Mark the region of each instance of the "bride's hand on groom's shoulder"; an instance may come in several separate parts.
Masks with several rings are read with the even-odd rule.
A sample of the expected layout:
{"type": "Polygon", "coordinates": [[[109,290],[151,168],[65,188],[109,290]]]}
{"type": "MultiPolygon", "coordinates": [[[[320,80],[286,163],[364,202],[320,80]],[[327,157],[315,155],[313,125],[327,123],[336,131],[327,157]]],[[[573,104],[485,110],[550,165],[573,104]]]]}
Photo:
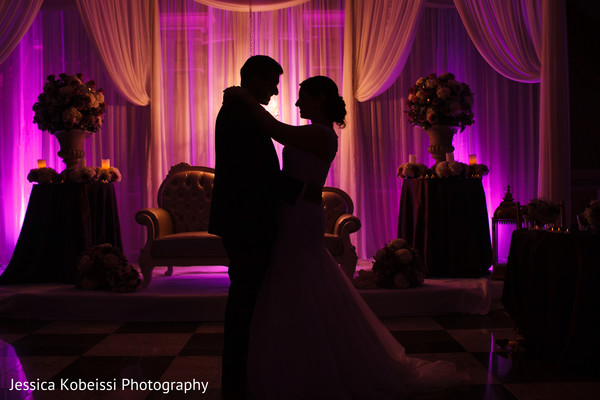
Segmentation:
{"type": "Polygon", "coordinates": [[[247,102],[253,99],[248,90],[239,86],[233,86],[226,88],[223,92],[223,104],[229,103],[233,101],[240,100],[247,102]]]}

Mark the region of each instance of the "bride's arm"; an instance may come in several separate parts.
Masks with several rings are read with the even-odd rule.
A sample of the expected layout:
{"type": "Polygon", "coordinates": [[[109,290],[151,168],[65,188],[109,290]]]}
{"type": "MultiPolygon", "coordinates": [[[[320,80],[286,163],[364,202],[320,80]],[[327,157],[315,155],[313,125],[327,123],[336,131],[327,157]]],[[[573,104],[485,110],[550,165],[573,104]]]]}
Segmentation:
{"type": "Polygon", "coordinates": [[[224,102],[228,101],[229,96],[243,100],[266,133],[275,140],[284,145],[294,147],[312,153],[329,162],[331,157],[325,134],[322,128],[315,125],[311,125],[295,126],[286,124],[279,121],[275,118],[251,96],[247,90],[238,87],[225,89],[224,102]]]}

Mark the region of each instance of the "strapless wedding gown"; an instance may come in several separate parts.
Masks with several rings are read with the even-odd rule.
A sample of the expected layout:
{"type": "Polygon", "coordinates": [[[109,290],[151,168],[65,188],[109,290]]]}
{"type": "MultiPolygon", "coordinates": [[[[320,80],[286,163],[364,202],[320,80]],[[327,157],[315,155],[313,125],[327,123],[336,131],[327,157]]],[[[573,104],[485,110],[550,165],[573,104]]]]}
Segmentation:
{"type": "MultiPolygon", "coordinates": [[[[272,260],[255,308],[251,329],[248,362],[248,386],[255,400],[287,400],[302,399],[351,400],[402,399],[415,392],[456,383],[457,375],[453,364],[439,362],[433,363],[407,357],[404,349],[372,312],[324,246],[324,218],[322,205],[301,198],[293,205],[283,204],[281,232],[278,238],[272,260]]],[[[328,174],[330,163],[306,152],[286,146],[283,155],[283,168],[286,173],[303,181],[323,185],[328,174]]],[[[331,128],[323,126],[333,158],[337,150],[337,136],[331,128]]]]}

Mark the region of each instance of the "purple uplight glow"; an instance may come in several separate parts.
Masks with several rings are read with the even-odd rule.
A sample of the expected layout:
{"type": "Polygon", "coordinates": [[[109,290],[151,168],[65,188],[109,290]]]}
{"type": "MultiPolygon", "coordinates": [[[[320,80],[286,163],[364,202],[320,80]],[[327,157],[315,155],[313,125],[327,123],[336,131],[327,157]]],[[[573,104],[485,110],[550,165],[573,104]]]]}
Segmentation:
{"type": "MultiPolygon", "coordinates": [[[[14,348],[9,344],[0,339],[0,368],[3,372],[0,376],[0,387],[4,390],[8,390],[8,388],[12,388],[15,384],[29,382],[26,375],[22,364],[14,348]]],[[[14,399],[26,399],[34,390],[30,388],[23,390],[12,390],[7,398],[14,399]]]]}
{"type": "Polygon", "coordinates": [[[499,223],[496,228],[497,230],[497,249],[493,250],[497,253],[498,258],[497,262],[500,264],[506,264],[508,260],[508,256],[511,242],[512,234],[517,227],[516,224],[509,224],[499,223]]]}
{"type": "MultiPolygon", "coordinates": [[[[108,108],[102,130],[88,139],[85,149],[87,165],[99,167],[101,159],[108,158],[122,172],[123,180],[116,188],[125,254],[135,263],[144,241],[143,228],[134,222],[135,212],[145,206],[147,175],[166,175],[169,166],[183,161],[198,165],[214,166],[214,121],[222,100],[222,89],[239,83],[239,69],[250,52],[249,13],[223,11],[208,7],[191,0],[159,0],[161,28],[165,137],[158,138],[166,170],[156,171],[157,165],[149,165],[149,108],[128,104],[105,71],[83,26],[76,8],[60,10],[43,8],[19,45],[0,67],[0,169],[2,176],[0,223],[0,264],[8,263],[19,234],[32,186],[26,179],[29,170],[36,167],[37,159],[47,159],[48,166],[60,171],[65,167],[56,154],[58,150],[56,139],[33,124],[32,107],[48,74],[81,72],[104,89],[108,108]]],[[[357,172],[352,177],[360,193],[355,200],[355,213],[364,225],[354,238],[359,257],[368,259],[385,243],[396,236],[401,181],[396,176],[397,167],[413,154],[426,165],[433,164],[427,150],[428,140],[422,130],[409,127],[403,111],[408,89],[418,77],[431,72],[453,72],[460,81],[467,82],[475,94],[475,124],[455,136],[455,158],[466,163],[469,154],[477,154],[478,162],[489,166],[490,174],[482,179],[490,216],[499,203],[505,186],[510,183],[517,201],[525,202],[534,197],[537,185],[537,138],[539,114],[539,85],[511,81],[501,76],[488,65],[471,42],[455,9],[426,8],[405,67],[395,83],[384,93],[358,105],[355,143],[357,151],[352,160],[357,172]]],[[[266,54],[278,60],[284,68],[277,104],[281,120],[291,124],[303,124],[294,105],[299,83],[310,75],[328,75],[342,88],[344,21],[344,2],[340,0],[316,0],[289,9],[254,13],[254,49],[257,54],[266,54]]],[[[349,156],[342,146],[331,169],[327,184],[338,187],[348,172],[343,170],[341,160],[349,156]]]]}

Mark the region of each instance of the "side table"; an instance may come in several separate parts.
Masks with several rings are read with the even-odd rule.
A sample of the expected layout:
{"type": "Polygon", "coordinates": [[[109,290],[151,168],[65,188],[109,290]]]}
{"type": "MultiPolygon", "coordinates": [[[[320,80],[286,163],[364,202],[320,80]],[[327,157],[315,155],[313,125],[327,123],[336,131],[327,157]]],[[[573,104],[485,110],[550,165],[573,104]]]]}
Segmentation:
{"type": "Polygon", "coordinates": [[[34,184],[32,191],[22,229],[10,262],[0,278],[0,284],[10,284],[44,282],[58,282],[70,284],[75,282],[78,259],[87,248],[97,244],[108,243],[122,249],[122,243],[114,183],[66,183],[64,184],[34,184]]]}

